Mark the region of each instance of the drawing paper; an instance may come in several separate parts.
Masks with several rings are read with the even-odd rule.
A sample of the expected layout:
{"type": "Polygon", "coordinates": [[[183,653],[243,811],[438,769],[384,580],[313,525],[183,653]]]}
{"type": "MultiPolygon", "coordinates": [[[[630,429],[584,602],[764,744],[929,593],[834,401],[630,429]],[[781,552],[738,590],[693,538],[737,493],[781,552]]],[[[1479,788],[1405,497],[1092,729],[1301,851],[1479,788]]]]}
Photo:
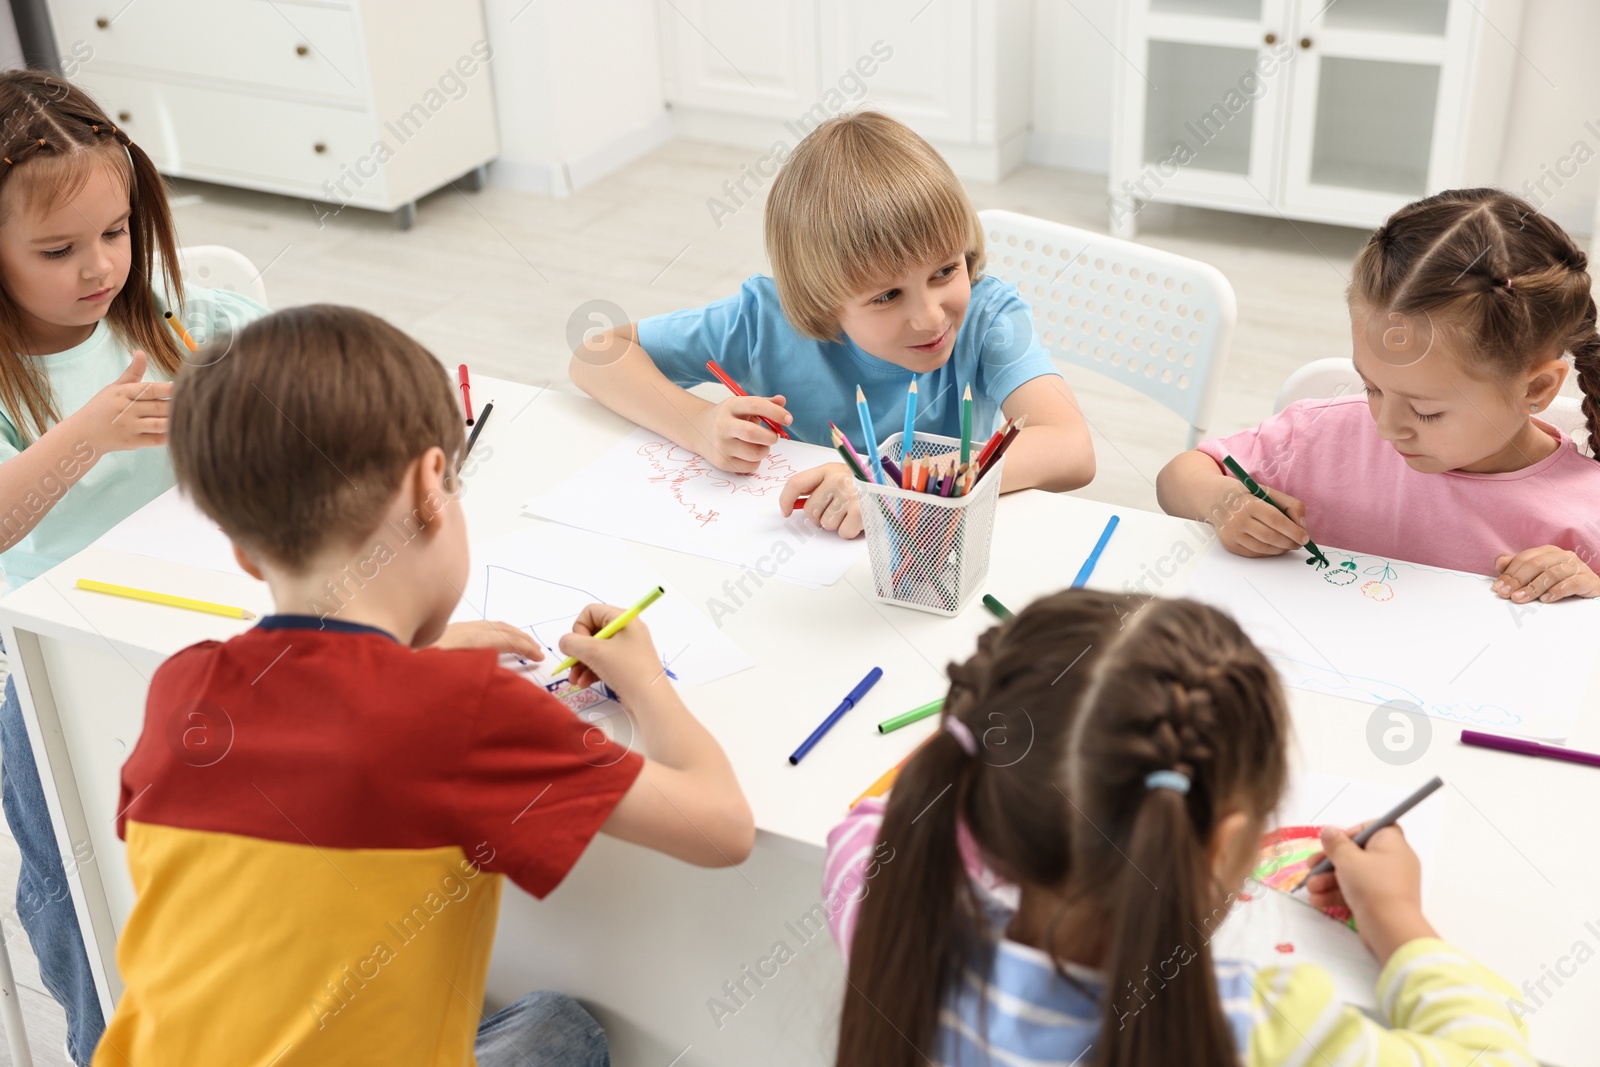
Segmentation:
{"type": "Polygon", "coordinates": [[[162,494],[115,526],[95,542],[98,546],[173,562],[241,575],[246,575],[235,559],[231,542],[215,523],[206,517],[190,499],[174,487],[162,494]]]}

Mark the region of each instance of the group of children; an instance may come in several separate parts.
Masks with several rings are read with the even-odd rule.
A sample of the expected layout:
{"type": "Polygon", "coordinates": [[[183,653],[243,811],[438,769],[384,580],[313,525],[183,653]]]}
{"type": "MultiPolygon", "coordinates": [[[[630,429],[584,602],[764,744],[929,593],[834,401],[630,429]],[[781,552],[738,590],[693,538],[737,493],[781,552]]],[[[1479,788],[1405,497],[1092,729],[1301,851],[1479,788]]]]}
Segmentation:
{"type": "MultiPolygon", "coordinates": [[[[66,1008],[75,1063],[605,1064],[604,1032],[573,999],[538,992],[480,1019],[502,877],[540,897],[552,891],[600,831],[707,867],[742,862],[753,845],[753,818],[729,761],[663,675],[646,625],[595,638],[617,609],[593,604],[560,642],[580,687],[604,680],[640,725],[650,759],[594,737],[554,698],[498,665],[501,652],[542,659],[537,642],[509,625],[448,623],[468,571],[468,536],[457,495],[463,421],[446,372],[425,348],[372,314],[326,305],[277,311],[183,283],[161,181],[146,155],[80,91],[48,74],[0,75],[0,417],[4,566],[12,589],[71,555],[176,481],[231,538],[241,566],[267,583],[279,610],[240,636],[179,651],[151,679],[143,736],[123,768],[120,824],[137,894],[117,950],[124,991],[108,1027],[102,1019],[30,747],[12,681],[0,717],[5,814],[23,854],[17,905],[50,991],[66,1008]],[[168,740],[174,721],[192,708],[224,708],[236,731],[225,759],[198,762],[168,740]],[[297,613],[326,581],[353,566],[375,575],[332,619],[297,613]],[[162,317],[169,306],[192,331],[217,338],[192,357],[162,317]]],[[[1360,847],[1336,831],[1323,839],[1335,870],[1308,885],[1314,903],[1347,906],[1379,961],[1385,1026],[1339,1004],[1317,967],[1265,968],[1213,958],[1207,938],[1236,897],[1288,777],[1286,703],[1271,666],[1227,615],[1200,605],[1077,590],[1043,598],[983,635],[972,658],[953,666],[939,728],[911,758],[887,799],[864,801],[829,838],[828,885],[865,874],[883,844],[896,858],[871,870],[872,890],[834,913],[849,972],[835,1061],[842,1066],[1047,1062],[1127,1067],[1426,1062],[1494,1067],[1532,1062],[1504,982],[1438,937],[1421,912],[1418,861],[1396,828],[1360,847]],[[1025,706],[1035,754],[1003,766],[985,758],[985,736],[1025,706]]],[[[1518,601],[1598,594],[1600,466],[1540,418],[1575,365],[1591,440],[1600,440],[1600,345],[1584,255],[1559,228],[1514,196],[1473,189],[1443,193],[1397,211],[1360,252],[1349,288],[1353,357],[1368,396],[1294,404],[1258,427],[1177,456],[1157,481],[1164,509],[1210,522],[1229,551],[1255,556],[1293,551],[1309,540],[1496,576],[1495,593],[1518,601]],[[1283,509],[1253,498],[1217,464],[1230,453],[1254,473],[1283,509]]],[[[778,438],[765,419],[820,445],[861,391],[885,420],[915,380],[919,429],[956,437],[962,388],[973,385],[978,432],[1025,414],[1001,488],[1078,489],[1095,475],[1088,426],[1013,287],[983,275],[983,232],[959,182],[929,145],[895,121],[868,111],[824,122],[799,145],[772,185],[765,222],[772,271],[720,302],[623,326],[589,340],[570,365],[575,383],[620,413],[733,472],[752,471],[778,438]],[[749,392],[715,404],[693,394],[712,358],[749,392]]],[[[780,504],[847,538],[862,530],[849,469],[832,463],[794,476],[780,504]]]]}

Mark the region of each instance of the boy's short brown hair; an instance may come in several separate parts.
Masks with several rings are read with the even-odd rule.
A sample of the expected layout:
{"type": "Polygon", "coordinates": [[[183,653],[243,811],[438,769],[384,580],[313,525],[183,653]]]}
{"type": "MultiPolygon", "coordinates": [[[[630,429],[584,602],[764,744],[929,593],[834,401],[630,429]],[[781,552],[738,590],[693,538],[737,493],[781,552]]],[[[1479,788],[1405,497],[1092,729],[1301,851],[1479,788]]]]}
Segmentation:
{"type": "Polygon", "coordinates": [[[392,325],[365,311],[332,305],[310,305],[279,311],[254,322],[232,337],[227,353],[209,363],[193,367],[179,376],[172,399],[170,449],[178,483],[241,548],[291,569],[302,569],[326,548],[355,546],[377,529],[411,462],[436,445],[443,449],[451,478],[464,450],[463,420],[446,370],[423,346],[392,325]]]}
{"type": "Polygon", "coordinates": [[[863,111],[839,115],[820,124],[802,140],[775,179],[765,210],[765,242],[782,308],[797,332],[817,340],[839,339],[838,312],[848,299],[917,264],[945,256],[964,255],[971,279],[980,277],[985,255],[981,224],[959,180],[933,147],[903,124],[879,112],[863,111]]]}

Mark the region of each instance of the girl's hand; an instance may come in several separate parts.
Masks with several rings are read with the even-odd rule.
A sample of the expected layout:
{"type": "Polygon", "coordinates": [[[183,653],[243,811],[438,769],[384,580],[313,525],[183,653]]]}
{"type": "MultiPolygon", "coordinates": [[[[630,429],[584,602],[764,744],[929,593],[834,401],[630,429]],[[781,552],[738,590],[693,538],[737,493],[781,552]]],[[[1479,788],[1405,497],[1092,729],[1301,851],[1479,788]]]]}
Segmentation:
{"type": "Polygon", "coordinates": [[[779,436],[758,419],[763,417],[783,426],[791,424],[794,418],[786,411],[784,395],[769,398],[754,396],[733,396],[706,410],[698,426],[702,440],[699,450],[704,457],[720,469],[736,473],[755,472],[779,436]]]}
{"type": "Polygon", "coordinates": [[[862,535],[863,527],[854,475],[844,463],[831,463],[804,471],[791,477],[782,490],[779,503],[781,513],[786,516],[792,514],[796,501],[802,497],[809,497],[803,511],[810,519],[826,530],[836,531],[842,538],[851,539],[862,535]]]}
{"type": "Polygon", "coordinates": [[[580,661],[570,670],[569,681],[575,688],[586,688],[602,680],[627,703],[641,699],[650,686],[666,679],[666,673],[647,626],[637,618],[609,638],[600,641],[591,636],[626,610],[612,605],[589,604],[574,621],[571,633],[563,636],[558,643],[563,656],[576,656],[580,661]]]}
{"type": "MultiPolygon", "coordinates": [[[[1397,825],[1374,833],[1364,848],[1355,844],[1349,833],[1330,826],[1322,829],[1322,843],[1336,871],[1310,880],[1306,886],[1311,904],[1320,907],[1345,905],[1353,912],[1360,938],[1382,963],[1400,946],[1416,938],[1437,936],[1421,911],[1421,863],[1397,825]]],[[[1320,861],[1320,855],[1311,860],[1313,866],[1320,861]]]]}
{"type": "Polygon", "coordinates": [[[1302,547],[1310,536],[1304,526],[1305,509],[1302,502],[1284,493],[1262,486],[1266,491],[1288,511],[1287,515],[1251,494],[1230,478],[1232,484],[1224,486],[1224,493],[1207,514],[1227,514],[1227,519],[1216,528],[1220,539],[1227,551],[1246,557],[1263,557],[1279,555],[1302,547]]]}
{"type": "Polygon", "coordinates": [[[1529,549],[1517,554],[1503,554],[1496,559],[1496,568],[1500,576],[1491,588],[1500,597],[1518,602],[1552,602],[1571,596],[1592,598],[1600,595],[1600,577],[1572,551],[1547,545],[1529,549]]]}
{"type": "Polygon", "coordinates": [[[525,631],[508,623],[492,621],[471,621],[448,624],[433,647],[443,649],[487,648],[537,661],[544,660],[544,651],[536,640],[525,631]]]}
{"type": "Polygon", "coordinates": [[[141,350],[134,350],[129,367],[115,381],[103,388],[68,419],[75,424],[76,431],[94,450],[96,454],[165,445],[167,441],[169,413],[173,382],[143,382],[147,364],[146,354],[141,350]]]}

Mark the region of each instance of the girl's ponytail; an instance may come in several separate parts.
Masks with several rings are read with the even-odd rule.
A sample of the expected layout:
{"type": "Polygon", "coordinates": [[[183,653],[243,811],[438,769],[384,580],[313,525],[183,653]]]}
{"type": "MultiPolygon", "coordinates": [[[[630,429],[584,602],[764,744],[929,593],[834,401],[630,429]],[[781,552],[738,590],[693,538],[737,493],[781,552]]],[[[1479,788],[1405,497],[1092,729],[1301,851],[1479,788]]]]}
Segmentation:
{"type": "Polygon", "coordinates": [[[1597,309],[1592,295],[1588,300],[1586,316],[1568,342],[1567,349],[1572,355],[1577,381],[1583,395],[1582,405],[1588,436],[1589,455],[1600,461],[1600,332],[1597,328],[1597,309]]]}

